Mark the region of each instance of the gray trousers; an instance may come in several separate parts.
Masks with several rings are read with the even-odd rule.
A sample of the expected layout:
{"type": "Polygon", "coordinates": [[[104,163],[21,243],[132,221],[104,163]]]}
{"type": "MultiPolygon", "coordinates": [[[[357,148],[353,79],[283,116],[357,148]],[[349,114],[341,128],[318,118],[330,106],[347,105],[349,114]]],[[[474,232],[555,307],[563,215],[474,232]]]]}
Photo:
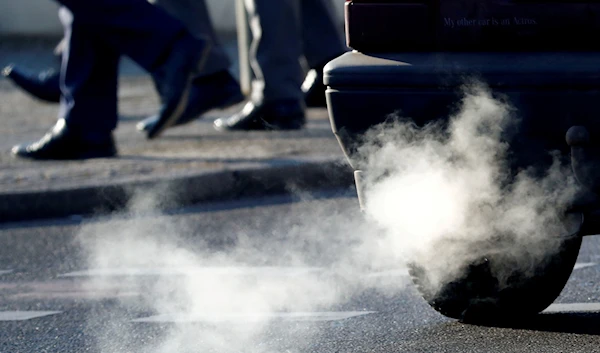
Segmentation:
{"type": "Polygon", "coordinates": [[[251,49],[251,64],[256,78],[253,83],[252,92],[252,101],[257,102],[265,102],[284,99],[303,100],[301,86],[306,73],[302,63],[305,59],[308,68],[315,68],[323,65],[328,61],[348,50],[344,43],[341,30],[337,24],[330,0],[244,0],[250,19],[250,26],[253,37],[251,49]]]}

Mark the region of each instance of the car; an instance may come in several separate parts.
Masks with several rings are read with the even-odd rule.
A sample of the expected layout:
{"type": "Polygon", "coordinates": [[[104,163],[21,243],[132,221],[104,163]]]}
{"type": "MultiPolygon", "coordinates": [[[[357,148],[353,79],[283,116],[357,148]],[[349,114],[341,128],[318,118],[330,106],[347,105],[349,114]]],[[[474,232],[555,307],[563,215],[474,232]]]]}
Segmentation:
{"type": "MultiPolygon", "coordinates": [[[[550,221],[562,225],[553,229],[539,242],[523,246],[516,260],[513,252],[516,237],[504,231],[493,232],[463,245],[479,249],[467,262],[459,264],[453,254],[441,252],[444,263],[462,270],[440,279],[425,261],[411,260],[407,264],[416,287],[431,306],[444,315],[465,322],[479,324],[517,321],[541,312],[557,298],[571,274],[584,236],[600,233],[600,155],[596,154],[600,128],[600,42],[595,40],[600,33],[600,1],[472,0],[419,0],[405,1],[383,0],[350,0],[345,2],[346,40],[352,50],[328,63],[324,69],[327,103],[332,129],[354,171],[360,207],[368,212],[370,192],[376,182],[387,175],[374,175],[363,148],[375,129],[380,137],[402,116],[420,129],[433,124],[448,124],[463,100],[466,87],[476,82],[493,98],[510,105],[512,119],[518,122],[518,127],[501,129],[501,142],[507,142],[508,163],[504,166],[513,182],[526,171],[545,173],[558,161],[567,161],[572,169],[552,185],[560,187],[575,179],[574,191],[568,202],[552,199],[550,221]],[[548,243],[557,244],[540,256],[535,247],[548,243]]],[[[435,243],[440,249],[449,248],[465,239],[450,236],[435,243]]],[[[494,210],[497,219],[520,209],[517,203],[513,208],[494,210]]]]}

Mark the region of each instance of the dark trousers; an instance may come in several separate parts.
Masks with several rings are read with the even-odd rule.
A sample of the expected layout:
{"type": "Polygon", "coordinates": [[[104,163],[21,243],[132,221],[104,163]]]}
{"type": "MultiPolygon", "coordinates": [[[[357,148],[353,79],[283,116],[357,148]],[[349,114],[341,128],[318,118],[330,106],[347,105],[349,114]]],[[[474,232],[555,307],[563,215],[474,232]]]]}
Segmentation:
{"type": "Polygon", "coordinates": [[[190,33],[194,36],[207,39],[211,42],[211,49],[204,66],[202,70],[199,74],[200,76],[209,75],[220,71],[224,71],[229,69],[231,65],[230,59],[218,40],[205,0],[153,0],[152,3],[167,12],[175,18],[183,23],[190,33]]]}
{"type": "Polygon", "coordinates": [[[182,24],[163,11],[143,0],[96,0],[92,1],[70,0],[56,0],[67,9],[61,9],[60,17],[65,29],[66,44],[61,71],[61,86],[62,98],[59,118],[64,118],[69,126],[80,131],[90,140],[105,136],[117,127],[117,84],[119,56],[127,55],[148,72],[155,71],[168,54],[173,43],[187,32],[182,24]]]}
{"type": "Polygon", "coordinates": [[[253,83],[252,95],[254,101],[272,101],[286,99],[302,100],[303,95],[301,88],[305,73],[301,62],[304,58],[309,68],[314,68],[344,53],[347,49],[343,40],[341,29],[337,24],[330,0],[247,0],[245,3],[250,16],[250,26],[252,30],[253,38],[251,53],[251,63],[256,79],[253,83]]]}

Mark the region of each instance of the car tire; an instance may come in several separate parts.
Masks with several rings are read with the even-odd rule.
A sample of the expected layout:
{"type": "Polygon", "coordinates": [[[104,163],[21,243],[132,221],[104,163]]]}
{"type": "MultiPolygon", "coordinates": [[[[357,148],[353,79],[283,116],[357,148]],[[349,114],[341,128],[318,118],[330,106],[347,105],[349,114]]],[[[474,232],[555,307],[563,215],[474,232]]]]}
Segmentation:
{"type": "MultiPolygon", "coordinates": [[[[524,270],[522,266],[515,266],[515,260],[505,254],[491,252],[464,266],[457,277],[434,285],[426,266],[415,262],[409,264],[409,273],[417,289],[430,306],[445,316],[467,323],[476,324],[496,324],[510,322],[534,315],[546,309],[560,294],[572,272],[581,246],[582,238],[578,232],[560,239],[554,250],[542,257],[521,260],[528,261],[528,269],[524,270]],[[502,277],[506,280],[502,283],[495,275],[493,269],[497,267],[510,269],[502,277]]],[[[498,241],[509,241],[502,238],[498,241]]]]}

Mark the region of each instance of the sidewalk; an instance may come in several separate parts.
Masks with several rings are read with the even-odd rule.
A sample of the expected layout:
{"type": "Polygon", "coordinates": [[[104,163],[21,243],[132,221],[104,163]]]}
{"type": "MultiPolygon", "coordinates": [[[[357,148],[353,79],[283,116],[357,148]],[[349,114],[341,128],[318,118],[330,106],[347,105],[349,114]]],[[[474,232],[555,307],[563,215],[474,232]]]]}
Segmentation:
{"type": "MultiPolygon", "coordinates": [[[[331,130],[325,109],[312,109],[308,111],[308,124],[304,130],[287,132],[249,132],[219,133],[212,128],[212,120],[227,112],[212,111],[203,119],[182,127],[172,128],[157,140],[149,141],[135,130],[135,123],[158,109],[158,101],[148,77],[136,75],[123,75],[121,79],[120,102],[121,121],[115,135],[119,150],[119,158],[61,162],[37,162],[13,158],[9,152],[12,145],[38,140],[56,121],[57,106],[43,103],[28,97],[5,80],[0,80],[0,215],[0,221],[23,220],[50,217],[61,217],[113,210],[125,206],[131,197],[150,191],[159,195],[162,207],[170,207],[210,200],[219,200],[277,192],[333,187],[350,187],[353,183],[351,171],[331,130]]],[[[233,107],[228,112],[233,112],[240,107],[233,107]]]]}

